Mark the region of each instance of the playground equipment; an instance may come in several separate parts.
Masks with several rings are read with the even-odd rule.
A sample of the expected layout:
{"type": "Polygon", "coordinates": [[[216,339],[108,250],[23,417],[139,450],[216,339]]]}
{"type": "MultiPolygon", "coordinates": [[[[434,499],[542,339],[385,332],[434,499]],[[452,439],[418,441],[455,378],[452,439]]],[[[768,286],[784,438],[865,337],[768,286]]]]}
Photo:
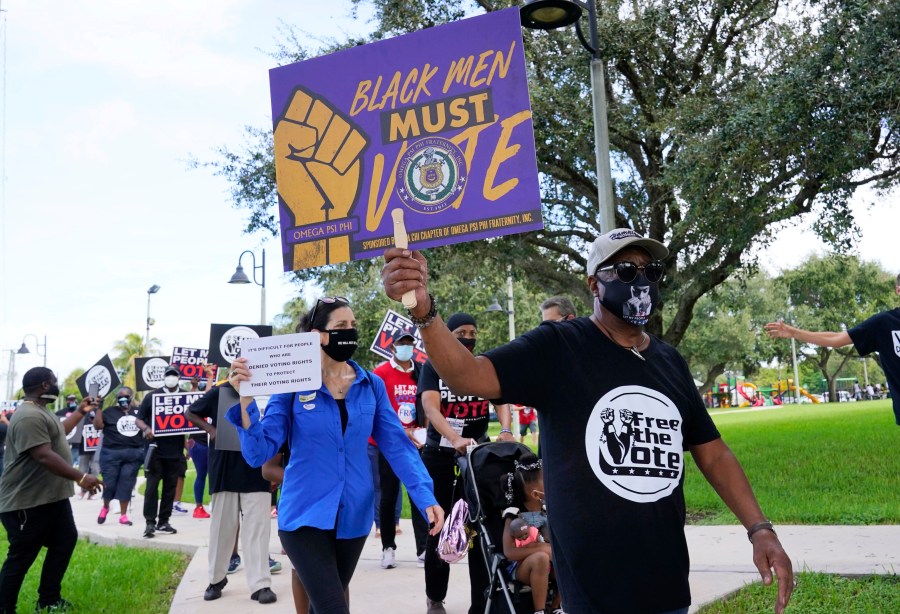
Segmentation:
{"type": "MultiPolygon", "coordinates": [[[[776,384],[779,398],[788,393],[796,390],[792,379],[778,381],[776,384]]],[[[801,387],[799,389],[799,393],[810,400],[813,403],[820,403],[819,399],[801,387]]]]}

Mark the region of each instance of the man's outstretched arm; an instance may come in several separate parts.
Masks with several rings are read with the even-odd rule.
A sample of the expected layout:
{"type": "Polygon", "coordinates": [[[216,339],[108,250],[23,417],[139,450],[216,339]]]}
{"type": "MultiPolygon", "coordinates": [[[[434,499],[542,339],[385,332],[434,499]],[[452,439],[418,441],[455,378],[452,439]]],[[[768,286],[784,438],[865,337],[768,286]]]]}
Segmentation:
{"type": "Polygon", "coordinates": [[[828,347],[840,347],[852,344],[852,340],[846,331],[836,332],[825,331],[819,332],[809,331],[791,326],[781,321],[768,323],[765,325],[765,329],[771,338],[793,338],[802,343],[806,343],[828,347]]]}

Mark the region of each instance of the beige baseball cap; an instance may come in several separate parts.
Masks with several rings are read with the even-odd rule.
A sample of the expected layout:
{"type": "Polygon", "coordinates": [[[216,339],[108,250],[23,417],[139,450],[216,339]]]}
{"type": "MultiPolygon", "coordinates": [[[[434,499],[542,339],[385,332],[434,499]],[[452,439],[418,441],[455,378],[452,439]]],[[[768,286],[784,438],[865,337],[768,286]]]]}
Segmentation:
{"type": "Polygon", "coordinates": [[[589,253],[587,265],[587,272],[589,276],[594,275],[600,265],[625,248],[631,246],[643,248],[656,260],[661,260],[667,257],[669,251],[667,247],[656,240],[644,237],[632,229],[615,229],[598,237],[593,243],[589,253]]]}

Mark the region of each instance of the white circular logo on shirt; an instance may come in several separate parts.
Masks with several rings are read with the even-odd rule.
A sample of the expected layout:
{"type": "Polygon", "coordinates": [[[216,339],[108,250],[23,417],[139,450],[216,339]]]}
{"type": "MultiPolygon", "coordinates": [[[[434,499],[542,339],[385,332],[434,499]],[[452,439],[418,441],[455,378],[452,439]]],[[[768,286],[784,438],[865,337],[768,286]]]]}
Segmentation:
{"type": "Polygon", "coordinates": [[[398,407],[397,414],[402,424],[406,425],[415,421],[415,406],[408,403],[401,403],[398,407]]]}
{"type": "Polygon", "coordinates": [[[672,493],[680,482],[684,459],[681,415],[673,402],[662,393],[640,386],[623,386],[610,391],[597,402],[588,421],[585,434],[585,446],[590,465],[598,479],[610,490],[624,499],[639,503],[654,502],[672,493]]]}
{"type": "Polygon", "coordinates": [[[108,369],[102,365],[94,365],[87,373],[85,380],[85,385],[86,389],[90,389],[91,384],[97,383],[99,390],[98,395],[102,397],[107,395],[111,388],[112,378],[108,369]]]}
{"type": "Polygon", "coordinates": [[[128,437],[132,437],[138,434],[139,430],[136,424],[136,418],[132,415],[126,415],[120,418],[119,418],[116,424],[117,431],[122,435],[128,437]]]}
{"type": "Polygon", "coordinates": [[[142,378],[145,384],[152,389],[162,388],[164,384],[164,377],[165,371],[168,366],[167,361],[162,358],[152,358],[145,362],[142,369],[142,378]]]}
{"type": "Polygon", "coordinates": [[[219,347],[220,353],[227,362],[231,363],[239,356],[241,341],[245,338],[259,338],[258,333],[249,327],[243,326],[236,326],[225,332],[220,340],[219,347]]]}

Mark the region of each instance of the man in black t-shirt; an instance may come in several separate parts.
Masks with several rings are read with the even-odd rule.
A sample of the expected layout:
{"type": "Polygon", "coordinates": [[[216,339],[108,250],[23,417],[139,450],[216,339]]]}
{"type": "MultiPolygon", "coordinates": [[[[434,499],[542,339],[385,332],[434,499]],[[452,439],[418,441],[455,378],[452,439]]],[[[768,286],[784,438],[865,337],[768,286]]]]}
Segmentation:
{"type": "Polygon", "coordinates": [[[261,468],[252,468],[245,460],[241,452],[216,449],[217,428],[236,428],[226,421],[219,425],[218,412],[221,394],[231,394],[236,405],[239,398],[229,383],[225,381],[222,385],[213,387],[191,405],[185,416],[192,424],[204,430],[209,435],[208,466],[209,491],[211,496],[211,516],[208,558],[209,572],[209,584],[203,597],[208,601],[219,599],[227,582],[226,575],[239,528],[247,580],[252,599],[263,604],[274,603],[277,599],[276,594],[272,591],[268,547],[270,539],[270,482],[263,477],[261,468]]]}
{"type": "MultiPolygon", "coordinates": [[[[833,332],[813,332],[790,326],[782,321],[765,324],[766,332],[773,338],[795,338],[798,342],[836,348],[852,344],[861,357],[877,351],[889,388],[893,390],[900,386],[900,308],[895,308],[875,315],[847,331],[833,332]]],[[[900,427],[900,397],[893,396],[893,408],[896,424],[900,427]]],[[[895,281],[895,292],[900,297],[900,274],[895,281]]],[[[857,382],[854,386],[854,392],[860,386],[857,382]]],[[[859,393],[857,401],[862,397],[859,393]]]]}
{"type": "Polygon", "coordinates": [[[164,372],[164,386],[147,394],[142,401],[138,415],[137,424],[146,439],[150,441],[145,466],[146,485],[143,512],[146,523],[144,538],[153,538],[156,532],[174,534],[178,531],[169,523],[172,514],[178,478],[186,473],[186,437],[182,435],[168,435],[164,437],[154,438],[151,426],[153,422],[153,397],[163,394],[179,392],[180,371],[174,365],[169,365],[164,372]],[[162,495],[158,494],[160,482],[162,483],[162,495]]]}
{"type": "MultiPolygon", "coordinates": [[[[427,360],[421,371],[416,389],[428,421],[426,441],[422,451],[423,462],[434,483],[434,494],[444,511],[445,517],[449,517],[453,506],[462,496],[461,487],[454,490],[456,461],[457,454],[464,454],[468,446],[489,440],[487,433],[489,423],[490,401],[475,395],[458,395],[439,376],[431,362],[427,360]]],[[[428,536],[425,549],[425,575],[428,613],[440,614],[444,611],[442,603],[446,596],[450,572],[449,565],[438,557],[436,549],[439,536],[428,536]]],[[[469,613],[484,612],[484,592],[490,583],[485,565],[475,563],[482,561],[479,541],[475,540],[469,571],[471,604],[469,613]]],[[[474,351],[478,332],[475,319],[467,313],[456,313],[448,319],[448,328],[455,339],[470,352],[474,351]]],[[[511,418],[508,405],[497,405],[498,417],[501,423],[500,440],[514,441],[510,425],[511,418]]]]}
{"type": "Polygon", "coordinates": [[[685,512],[683,489],[685,452],[689,451],[702,472],[748,531],[754,560],[765,584],[771,583],[774,567],[779,587],[775,609],[779,614],[787,606],[793,586],[792,566],[773,529],[761,511],[740,464],[719,435],[701,400],[685,361],[674,348],[643,331],[652,311],[660,309],[658,286],[669,251],[661,244],[624,228],[601,235],[592,245],[588,258],[588,284],[594,299],[592,316],[560,322],[546,322],[512,342],[475,358],[460,348],[437,314],[435,299],[427,292],[427,266],[420,252],[386,249],[383,281],[387,295],[397,301],[408,291],[415,292],[417,306],[409,314],[421,331],[428,355],[441,378],[456,392],[540,408],[546,497],[553,548],[553,563],[566,611],[582,614],[603,613],[656,614],[663,612],[686,613],[690,605],[689,564],[684,528],[685,512]]]}

